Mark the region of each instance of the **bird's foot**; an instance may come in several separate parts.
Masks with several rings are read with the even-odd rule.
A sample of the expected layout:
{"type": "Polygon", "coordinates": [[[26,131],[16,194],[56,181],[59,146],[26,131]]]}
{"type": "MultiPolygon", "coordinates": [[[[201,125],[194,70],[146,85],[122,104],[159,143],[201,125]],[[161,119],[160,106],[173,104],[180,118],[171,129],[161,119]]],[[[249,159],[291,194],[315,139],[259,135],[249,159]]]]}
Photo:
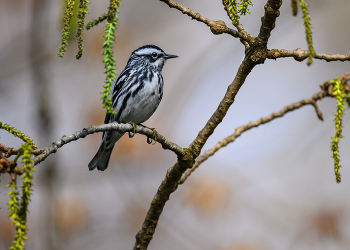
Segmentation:
{"type": "Polygon", "coordinates": [[[131,122],[128,123],[131,125],[132,125],[133,131],[134,132],[129,131],[128,134],[129,134],[129,138],[135,137],[134,136],[136,132],[137,126],[135,123],[131,122]]]}
{"type": "Polygon", "coordinates": [[[154,129],[156,128],[150,128],[142,124],[137,124],[145,128],[147,128],[153,131],[154,137],[154,139],[150,137],[147,137],[147,143],[150,144],[155,145],[157,140],[158,140],[158,134],[156,130],[154,129]],[[153,140],[153,144],[152,142],[153,140]]]}
{"type": "Polygon", "coordinates": [[[153,131],[154,137],[154,139],[150,138],[151,137],[147,137],[147,143],[150,144],[155,145],[158,138],[158,135],[156,130],[154,129],[156,128],[149,128],[153,131]],[[152,142],[153,139],[153,143],[152,142]]]}

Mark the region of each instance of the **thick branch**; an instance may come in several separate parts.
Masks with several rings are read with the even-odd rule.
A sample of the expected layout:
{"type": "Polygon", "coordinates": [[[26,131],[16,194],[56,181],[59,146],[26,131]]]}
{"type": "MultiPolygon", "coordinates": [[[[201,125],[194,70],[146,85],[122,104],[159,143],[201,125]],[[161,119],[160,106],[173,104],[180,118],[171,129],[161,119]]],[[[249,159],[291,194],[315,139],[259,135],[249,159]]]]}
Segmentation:
{"type": "Polygon", "coordinates": [[[249,64],[245,58],[240,66],[235,78],[231,84],[229,85],[226,93],[224,97],[220,103],[217,109],[210,118],[205,126],[199,133],[196,138],[189,147],[193,154],[194,158],[198,157],[202,148],[210,136],[214,131],[217,126],[221,123],[227,112],[230,107],[234,101],[234,99],[238,92],[240,88],[243,84],[246,78],[255,65],[249,64]]]}
{"type": "MultiPolygon", "coordinates": [[[[287,50],[281,49],[283,50],[273,49],[268,51],[267,58],[272,59],[282,58],[287,57],[292,57],[296,60],[301,62],[302,61],[309,57],[309,51],[298,48],[295,50],[287,50]]],[[[327,62],[334,61],[350,61],[350,56],[349,54],[343,55],[335,54],[337,55],[323,54],[319,53],[315,53],[314,57],[313,58],[317,59],[326,60],[327,62]]]]}
{"type": "MultiPolygon", "coordinates": [[[[267,51],[267,38],[265,44],[252,38],[252,46],[247,50],[246,55],[238,70],[234,80],[228,87],[228,89],[223,99],[220,103],[218,107],[205,126],[199,133],[197,137],[187,149],[185,149],[185,155],[182,159],[178,157],[178,163],[168,170],[168,172],[152,202],[146,218],[141,229],[137,235],[134,250],[139,249],[145,250],[152,238],[159,218],[165,204],[169,198],[170,194],[176,190],[179,181],[181,177],[181,172],[183,172],[194,165],[194,160],[200,153],[203,146],[209,137],[214,131],[217,126],[221,123],[239,90],[248,75],[255,66],[256,65],[265,62],[267,51]]],[[[216,34],[214,23],[218,24],[218,23],[223,21],[214,22],[195,13],[189,9],[185,8],[170,0],[160,0],[166,3],[169,7],[178,9],[183,13],[188,15],[194,19],[207,24],[211,29],[214,34],[216,34]]],[[[244,39],[240,33],[236,31],[233,31],[234,36],[244,39]]],[[[274,19],[269,30],[271,31],[277,15],[268,18],[274,19]]],[[[268,21],[265,25],[269,25],[268,21]]],[[[280,4],[283,1],[279,0],[280,4]]],[[[225,29],[227,28],[225,24],[225,29]]]]}
{"type": "Polygon", "coordinates": [[[261,43],[267,45],[268,40],[271,34],[271,31],[274,29],[276,20],[280,13],[279,10],[282,4],[282,0],[268,0],[265,6],[264,5],[265,10],[265,14],[264,15],[261,19],[262,23],[258,37],[261,43]]]}
{"type": "Polygon", "coordinates": [[[227,27],[224,21],[218,20],[220,21],[213,21],[200,15],[199,13],[193,12],[190,8],[186,8],[171,0],[159,0],[167,4],[170,8],[174,8],[191,17],[191,18],[203,23],[210,27],[211,32],[216,35],[220,34],[225,33],[232,35],[234,37],[249,41],[251,38],[242,32],[239,32],[234,30],[227,27]]]}
{"type": "Polygon", "coordinates": [[[174,166],[169,169],[156,194],[153,199],[141,229],[136,236],[136,242],[133,250],[146,250],[152,238],[154,233],[160,216],[166,203],[169,199],[170,195],[176,190],[178,186],[178,182],[186,169],[193,165],[193,160],[189,154],[182,160],[179,160],[174,166]]]}
{"type": "MultiPolygon", "coordinates": [[[[115,130],[122,133],[129,132],[134,132],[132,125],[128,124],[119,124],[115,122],[98,126],[91,126],[75,133],[71,135],[64,135],[61,139],[57,141],[52,143],[52,145],[46,148],[41,149],[43,152],[34,158],[34,165],[36,165],[44,160],[51,154],[56,152],[59,148],[68,143],[77,140],[81,138],[85,138],[87,135],[92,134],[98,132],[115,130]]],[[[185,155],[184,149],[172,142],[171,142],[163,136],[158,133],[158,132],[153,132],[153,130],[141,126],[137,126],[135,133],[143,134],[150,138],[155,139],[155,133],[156,133],[156,141],[160,143],[164,149],[172,150],[180,159],[185,155]]]]}
{"type": "Polygon", "coordinates": [[[235,78],[229,86],[227,91],[223,99],[220,103],[218,107],[205,126],[199,133],[196,138],[189,147],[190,150],[193,154],[194,158],[198,157],[202,148],[209,137],[213,133],[215,129],[221,122],[225,116],[240,88],[243,84],[247,76],[256,65],[265,62],[267,51],[267,41],[273,28],[274,28],[276,19],[280,13],[278,9],[281,5],[283,0],[269,0],[265,6],[265,14],[262,18],[262,24],[258,40],[247,50],[245,58],[240,66],[235,78]]]}
{"type": "Polygon", "coordinates": [[[191,173],[196,170],[196,168],[210,157],[212,156],[220,149],[235,141],[242,133],[258,126],[269,122],[275,119],[283,116],[287,113],[306,105],[313,105],[315,109],[317,115],[319,119],[323,121],[323,117],[316,103],[316,101],[320,100],[329,95],[327,91],[324,90],[314,95],[311,99],[306,99],[299,102],[293,103],[285,107],[281,110],[270,115],[266,117],[261,118],[253,122],[249,122],[248,124],[236,128],[234,133],[219,142],[213,147],[197,158],[195,163],[192,168],[186,170],[186,171],[180,179],[179,184],[184,183],[191,173]]]}

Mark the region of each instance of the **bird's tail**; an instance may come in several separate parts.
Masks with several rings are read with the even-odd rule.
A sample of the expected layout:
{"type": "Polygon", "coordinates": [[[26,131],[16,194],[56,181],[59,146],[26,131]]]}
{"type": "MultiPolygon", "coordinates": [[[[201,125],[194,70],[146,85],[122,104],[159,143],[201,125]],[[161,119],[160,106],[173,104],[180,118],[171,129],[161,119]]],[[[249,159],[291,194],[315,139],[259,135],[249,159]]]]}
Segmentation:
{"type": "Polygon", "coordinates": [[[123,135],[124,134],[114,131],[109,131],[104,134],[102,142],[97,152],[93,158],[88,165],[88,167],[90,171],[94,170],[96,168],[101,171],[104,171],[108,166],[109,160],[113,149],[115,144],[123,135]]]}

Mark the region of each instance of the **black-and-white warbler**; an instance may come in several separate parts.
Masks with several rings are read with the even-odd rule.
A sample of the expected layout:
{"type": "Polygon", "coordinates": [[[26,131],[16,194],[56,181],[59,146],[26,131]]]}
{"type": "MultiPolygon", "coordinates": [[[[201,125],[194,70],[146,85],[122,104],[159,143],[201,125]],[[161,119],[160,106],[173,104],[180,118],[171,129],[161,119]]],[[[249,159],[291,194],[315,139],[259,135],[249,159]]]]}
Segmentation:
{"type": "MultiPolygon", "coordinates": [[[[155,45],[145,45],[133,51],[129,59],[125,68],[119,76],[114,86],[112,93],[112,99],[113,107],[116,113],[112,115],[107,112],[104,123],[106,124],[115,121],[119,123],[126,123],[141,124],[150,118],[157,108],[162,98],[163,92],[163,78],[161,74],[162,69],[166,60],[171,58],[175,58],[178,56],[166,54],[162,49],[155,45]]],[[[114,131],[103,132],[102,142],[97,153],[88,165],[90,171],[96,169],[103,171],[107,168],[111,153],[115,144],[124,134],[114,131]]]]}

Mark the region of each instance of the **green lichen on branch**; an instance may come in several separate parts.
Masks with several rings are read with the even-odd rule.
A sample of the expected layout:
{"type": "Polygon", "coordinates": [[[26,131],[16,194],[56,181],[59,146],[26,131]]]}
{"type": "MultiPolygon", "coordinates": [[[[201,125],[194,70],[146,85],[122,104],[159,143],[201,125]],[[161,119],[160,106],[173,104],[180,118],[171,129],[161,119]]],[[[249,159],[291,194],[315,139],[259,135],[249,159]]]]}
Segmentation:
{"type": "Polygon", "coordinates": [[[225,0],[224,3],[227,7],[229,11],[232,15],[232,21],[233,25],[238,25],[240,16],[239,17],[238,13],[241,15],[250,14],[249,10],[249,6],[251,6],[253,5],[251,1],[252,0],[241,0],[241,1],[240,5],[237,0],[225,0]]]}
{"type": "Polygon", "coordinates": [[[10,196],[10,200],[8,204],[9,208],[10,219],[12,220],[12,224],[15,225],[16,231],[15,239],[12,243],[12,246],[8,249],[13,250],[25,250],[25,243],[23,243],[29,239],[26,236],[27,230],[27,226],[26,224],[27,220],[28,204],[30,200],[30,196],[32,191],[33,181],[33,176],[32,172],[34,172],[33,162],[31,158],[32,154],[29,153],[33,150],[32,145],[28,142],[23,144],[19,151],[20,151],[19,155],[22,155],[22,162],[25,165],[21,168],[25,171],[22,176],[23,181],[21,202],[19,202],[18,197],[19,193],[18,193],[15,179],[6,187],[12,187],[12,190],[7,194],[10,196]]]}
{"type": "Polygon", "coordinates": [[[295,16],[296,16],[298,12],[298,0],[291,0],[292,13],[294,17],[295,16]]]}
{"type": "Polygon", "coordinates": [[[303,18],[306,32],[306,38],[308,46],[309,52],[310,52],[309,57],[307,64],[309,66],[313,63],[313,59],[315,52],[313,45],[312,34],[312,30],[310,17],[308,11],[308,6],[305,2],[304,0],[300,0],[300,6],[302,10],[303,14],[303,18]]]}
{"type": "Polygon", "coordinates": [[[0,129],[3,129],[7,131],[13,135],[20,138],[21,139],[25,142],[30,144],[31,145],[33,149],[37,149],[37,148],[32,139],[28,136],[22,132],[8,124],[0,122],[0,129]]]}
{"type": "Polygon", "coordinates": [[[78,51],[76,57],[76,59],[80,59],[82,55],[83,49],[83,28],[84,30],[85,20],[86,14],[88,14],[88,4],[90,4],[91,3],[87,0],[80,0],[80,2],[77,20],[78,25],[77,26],[77,36],[76,34],[78,46],[78,51]]]}
{"type": "Polygon", "coordinates": [[[66,47],[68,43],[69,35],[70,33],[71,21],[73,14],[73,10],[75,2],[74,0],[67,0],[66,10],[65,11],[63,21],[63,28],[61,44],[58,55],[59,57],[63,57],[64,54],[67,49],[66,48],[66,47]]]}
{"type": "Polygon", "coordinates": [[[111,89],[112,85],[116,80],[116,61],[113,55],[113,44],[115,44],[115,31],[118,25],[118,18],[117,13],[119,12],[117,8],[121,5],[120,0],[111,0],[110,2],[107,20],[106,24],[106,28],[104,28],[104,35],[105,41],[102,46],[103,50],[103,54],[105,57],[103,61],[105,64],[105,70],[106,78],[105,82],[104,89],[101,93],[103,102],[103,107],[106,108],[108,113],[114,114],[115,112],[112,105],[112,101],[110,97],[111,89]]]}
{"type": "Polygon", "coordinates": [[[340,161],[339,146],[339,142],[342,137],[343,139],[342,130],[343,126],[342,121],[344,114],[346,100],[345,102],[346,95],[344,87],[342,81],[338,79],[338,77],[334,80],[329,81],[329,84],[333,85],[333,95],[336,97],[337,101],[337,111],[338,112],[334,113],[335,117],[334,122],[335,120],[335,128],[336,132],[334,136],[332,137],[331,148],[333,153],[332,157],[334,160],[334,168],[336,177],[336,181],[339,183],[341,182],[340,167],[341,169],[340,161]]]}

